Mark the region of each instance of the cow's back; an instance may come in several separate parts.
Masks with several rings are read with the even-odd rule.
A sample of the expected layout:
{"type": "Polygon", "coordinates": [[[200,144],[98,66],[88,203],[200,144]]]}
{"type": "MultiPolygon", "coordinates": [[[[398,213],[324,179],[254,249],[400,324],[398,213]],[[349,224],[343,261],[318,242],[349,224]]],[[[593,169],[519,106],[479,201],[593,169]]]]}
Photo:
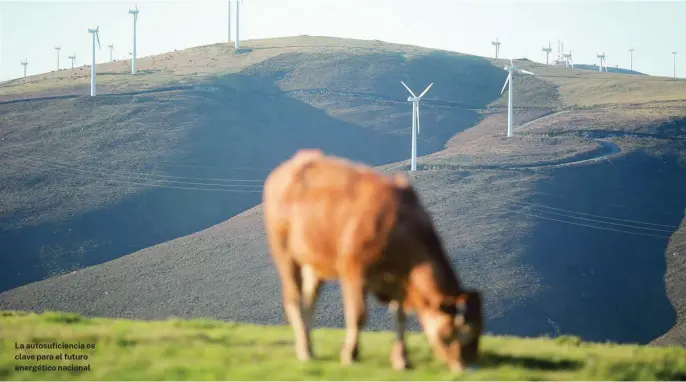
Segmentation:
{"type": "Polygon", "coordinates": [[[369,167],[338,158],[324,155],[316,151],[301,151],[272,172],[265,183],[264,205],[267,228],[272,240],[281,240],[287,251],[299,263],[312,265],[321,276],[327,278],[337,278],[339,270],[351,265],[366,266],[378,260],[397,221],[399,206],[410,187],[406,178],[402,176],[386,176],[369,167]]]}

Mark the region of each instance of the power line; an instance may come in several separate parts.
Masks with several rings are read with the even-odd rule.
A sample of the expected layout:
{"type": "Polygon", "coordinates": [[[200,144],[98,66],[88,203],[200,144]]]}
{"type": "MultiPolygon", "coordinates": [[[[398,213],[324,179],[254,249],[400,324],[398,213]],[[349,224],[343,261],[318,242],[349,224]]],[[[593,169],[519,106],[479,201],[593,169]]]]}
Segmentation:
{"type": "MultiPolygon", "coordinates": [[[[215,178],[189,177],[146,173],[123,170],[104,169],[105,171],[111,173],[123,173],[165,178],[174,179],[206,180],[209,181],[238,182],[264,182],[264,180],[246,179],[237,179],[215,178]]],[[[43,157],[27,155],[14,157],[17,159],[33,158],[34,160],[50,162],[51,161],[66,166],[78,168],[93,169],[103,169],[102,167],[84,165],[80,165],[54,160],[46,159],[43,157]]],[[[218,185],[216,184],[206,184],[209,185],[218,185]]],[[[162,182],[166,180],[158,180],[162,182]]]]}
{"type": "MultiPolygon", "coordinates": [[[[134,182],[117,179],[105,179],[77,173],[77,174],[51,169],[59,174],[74,176],[74,175],[79,176],[85,179],[97,180],[107,182],[111,182],[128,184],[153,187],[175,189],[193,190],[202,191],[215,191],[224,192],[247,193],[261,193],[261,190],[245,190],[247,189],[236,190],[223,188],[213,189],[190,187],[182,187],[166,185],[135,182],[134,182]]],[[[17,165],[40,170],[45,169],[38,167],[21,163],[17,163],[17,165]]]]}
{"type": "MultiPolygon", "coordinates": [[[[534,206],[534,208],[540,208],[553,210],[566,212],[569,214],[573,214],[596,217],[604,219],[626,222],[630,222],[638,224],[667,227],[672,228],[672,230],[679,228],[675,226],[646,222],[610,217],[601,215],[597,215],[556,208],[534,203],[518,202],[511,202],[516,203],[523,204],[527,207],[534,206]]],[[[656,228],[642,227],[638,227],[626,224],[616,223],[580,217],[571,216],[556,212],[544,211],[539,211],[546,213],[574,218],[581,220],[583,220],[628,227],[632,228],[668,232],[672,232],[671,230],[667,230],[656,228]]]]}
{"type": "Polygon", "coordinates": [[[561,220],[523,212],[510,209],[498,208],[498,210],[515,213],[536,218],[541,219],[579,226],[588,228],[597,229],[616,232],[627,234],[653,237],[665,239],[669,239],[671,236],[666,236],[647,233],[626,231],[624,230],[602,227],[586,224],[561,220]]]}

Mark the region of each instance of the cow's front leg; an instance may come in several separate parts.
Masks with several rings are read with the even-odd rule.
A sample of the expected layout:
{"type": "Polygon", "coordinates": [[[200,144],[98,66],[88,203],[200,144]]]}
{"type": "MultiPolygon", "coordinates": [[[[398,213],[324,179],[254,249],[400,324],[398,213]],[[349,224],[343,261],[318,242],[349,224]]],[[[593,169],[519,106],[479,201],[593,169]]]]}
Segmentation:
{"type": "Polygon", "coordinates": [[[389,304],[389,310],[394,316],[396,323],[396,339],[393,345],[390,358],[391,360],[392,367],[397,370],[404,370],[412,367],[407,356],[407,350],[405,338],[406,324],[406,313],[403,308],[402,303],[395,300],[389,304]]]}
{"type": "Polygon", "coordinates": [[[344,303],[344,311],[346,326],[346,334],[345,341],[340,354],[341,363],[345,365],[350,364],[359,360],[359,333],[366,321],[367,316],[365,298],[366,293],[364,287],[362,278],[348,278],[341,281],[341,286],[344,303]]]}

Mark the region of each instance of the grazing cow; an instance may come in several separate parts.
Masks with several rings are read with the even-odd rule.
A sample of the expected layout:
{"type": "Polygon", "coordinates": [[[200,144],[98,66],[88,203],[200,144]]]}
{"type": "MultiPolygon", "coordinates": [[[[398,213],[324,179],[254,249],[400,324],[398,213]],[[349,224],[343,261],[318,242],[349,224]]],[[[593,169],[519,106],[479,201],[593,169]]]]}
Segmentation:
{"type": "Polygon", "coordinates": [[[463,289],[447,257],[430,217],[421,204],[407,177],[403,175],[387,176],[367,166],[323,154],[319,149],[301,150],[270,173],[264,184],[264,204],[265,224],[271,255],[281,278],[284,308],[295,335],[295,348],[298,360],[310,360],[313,356],[310,334],[316,300],[323,282],[339,280],[343,297],[346,335],[340,355],[343,365],[358,360],[358,335],[366,320],[366,295],[369,291],[395,312],[397,338],[391,350],[391,363],[395,369],[409,368],[405,340],[406,314],[415,311],[436,355],[448,364],[453,371],[463,371],[463,364],[476,361],[483,319],[481,294],[477,291],[463,289]]]}

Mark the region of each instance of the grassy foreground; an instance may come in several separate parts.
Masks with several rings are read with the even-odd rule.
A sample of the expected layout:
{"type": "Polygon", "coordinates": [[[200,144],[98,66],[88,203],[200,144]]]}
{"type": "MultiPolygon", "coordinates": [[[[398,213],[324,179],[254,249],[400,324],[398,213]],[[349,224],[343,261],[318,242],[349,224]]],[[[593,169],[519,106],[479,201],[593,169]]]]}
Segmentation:
{"type": "Polygon", "coordinates": [[[50,312],[39,314],[11,311],[0,312],[0,380],[190,380],[220,379],[225,380],[293,380],[307,379],[342,380],[447,380],[451,379],[488,380],[578,380],[684,380],[686,376],[686,348],[663,348],[584,343],[573,337],[528,339],[490,336],[484,338],[481,368],[456,377],[447,372],[443,365],[434,360],[423,336],[417,332],[409,336],[410,354],[416,369],[405,373],[391,371],[388,359],[392,334],[385,332],[366,332],[362,334],[361,364],[343,368],[338,363],[338,350],[343,338],[343,331],[334,329],[319,329],[314,332],[315,350],[320,358],[308,364],[301,364],[295,360],[292,347],[292,336],[289,327],[261,326],[206,320],[135,321],[84,317],[76,314],[50,312]],[[90,371],[17,371],[18,366],[45,367],[41,365],[61,366],[76,365],[83,367],[90,365],[90,371]],[[24,344],[50,344],[54,342],[74,344],[78,342],[91,349],[16,349],[24,344]],[[87,355],[89,359],[73,360],[15,360],[19,355],[54,356],[60,354],[87,355]]]}

